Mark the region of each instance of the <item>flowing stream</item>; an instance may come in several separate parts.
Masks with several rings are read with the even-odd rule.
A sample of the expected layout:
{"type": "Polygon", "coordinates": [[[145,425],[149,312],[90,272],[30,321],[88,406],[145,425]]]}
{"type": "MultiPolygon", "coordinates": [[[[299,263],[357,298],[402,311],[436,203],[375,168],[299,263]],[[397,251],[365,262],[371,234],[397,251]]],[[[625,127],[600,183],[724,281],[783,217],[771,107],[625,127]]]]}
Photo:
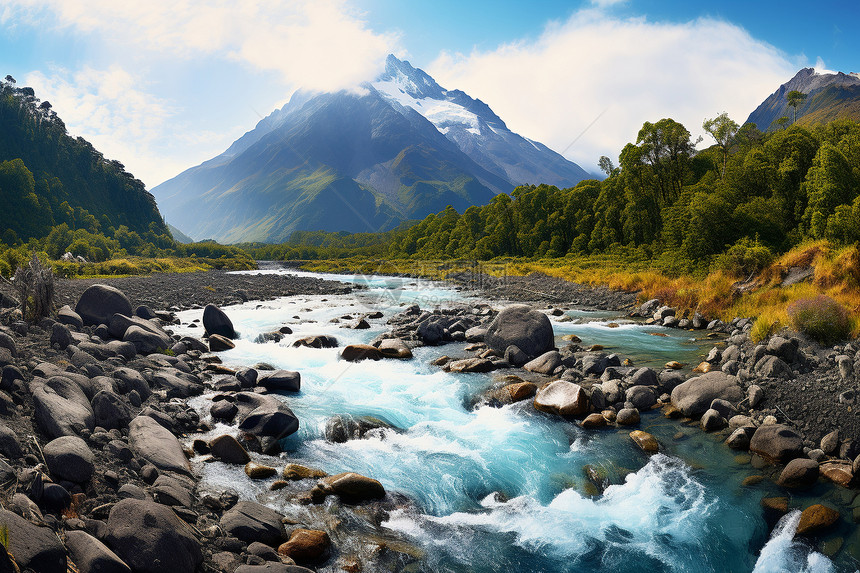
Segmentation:
{"type": "MultiPolygon", "coordinates": [[[[380,480],[387,490],[405,493],[417,506],[393,511],[384,526],[422,547],[429,570],[459,572],[730,572],[855,571],[853,550],[860,542],[852,526],[838,532],[844,543],[833,562],[794,537],[798,512],[787,515],[772,533],[759,504],[763,496],[785,494],[773,485],[743,486],[742,481],[757,471],[713,436],[664,418],[659,412],[643,413],[641,428],[657,436],[663,452],[649,458],[632,443],[626,430],[585,431],[573,424],[535,411],[530,400],[501,408],[469,408],[469,398],[490,384],[493,374],[449,374],[428,363],[440,355],[463,356],[465,343],[415,349],[414,360],[349,363],[338,361],[338,349],[291,348],[291,341],[307,335],[332,334],[340,345],[368,342],[387,329],[386,320],[413,302],[425,309],[485,301],[467,296],[446,285],[410,279],[324,275],[328,278],[368,286],[349,295],[297,296],[224,308],[240,335],[233,350],[220,354],[226,366],[248,366],[261,362],[302,373],[302,392],[283,397],[300,420],[300,430],[286,440],[284,459],[266,458],[274,466],[287,460],[331,472],[354,471],[380,480]],[[376,430],[364,438],[337,444],[324,440],[325,420],[336,414],[378,417],[399,430],[376,430]],[[378,309],[385,314],[366,330],[345,329],[329,320],[348,314],[355,317],[378,309]],[[295,331],[280,343],[254,343],[255,336],[287,324],[295,331]],[[608,485],[600,494],[586,479],[585,466],[595,468],[608,485]]],[[[639,364],[660,368],[668,359],[697,364],[713,341],[691,339],[692,333],[632,323],[612,312],[568,311],[571,322],[552,322],[560,346],[565,334],[576,334],[587,344],[599,344],[639,364]]],[[[205,464],[203,485],[236,489],[244,499],[265,496],[270,482],[251,482],[240,467],[217,463],[205,464]]],[[[808,494],[843,506],[850,519],[853,495],[820,485],[808,494]]],[[[203,311],[182,311],[178,333],[202,336],[202,328],[189,326],[203,311]]],[[[196,399],[201,411],[208,409],[206,397],[196,399]]],[[[286,513],[301,509],[273,504],[286,513]]],[[[232,430],[219,424],[212,434],[232,430]]]]}

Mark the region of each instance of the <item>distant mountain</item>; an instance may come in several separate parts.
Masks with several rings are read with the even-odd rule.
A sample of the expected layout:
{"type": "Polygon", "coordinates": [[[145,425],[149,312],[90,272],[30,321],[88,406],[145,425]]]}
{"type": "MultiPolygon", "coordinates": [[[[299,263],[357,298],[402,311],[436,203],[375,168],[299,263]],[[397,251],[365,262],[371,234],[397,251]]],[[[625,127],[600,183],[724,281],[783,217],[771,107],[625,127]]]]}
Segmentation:
{"type": "Polygon", "coordinates": [[[168,229],[171,235],[175,241],[179,243],[188,244],[194,242],[191,238],[186,235],[180,230],[173,226],[174,225],[167,224],[168,229]]]}
{"type": "Polygon", "coordinates": [[[6,228],[0,240],[8,244],[48,235],[52,226],[67,223],[71,229],[84,228],[112,234],[111,227],[118,228],[123,225],[140,234],[152,231],[157,236],[168,232],[152,195],[146,191],[144,184],[126,171],[122,163],[107,159],[82,137],[69,137],[64,123],[51,108],[49,101],[40,102],[32,88],[16,86],[13,78],[7,76],[5,81],[0,81],[0,207],[6,228]]]}
{"type": "Polygon", "coordinates": [[[584,170],[543,145],[514,134],[487,105],[457,90],[445,91],[429,75],[389,55],[384,73],[374,82],[364,84],[360,90],[318,94],[298,91],[282,109],[276,110],[230,146],[224,153],[152,189],[166,218],[194,238],[212,237],[224,242],[284,241],[296,230],[371,232],[390,228],[405,220],[423,217],[451,205],[461,212],[470,206],[487,203],[495,195],[526,183],[550,183],[566,188],[589,176],[584,170]]]}
{"type": "Polygon", "coordinates": [[[750,114],[747,122],[755,123],[759,129],[765,131],[772,127],[774,121],[784,116],[794,118],[794,110],[787,105],[786,93],[795,90],[807,94],[806,100],[797,108],[797,123],[801,125],[813,125],[826,123],[832,120],[846,118],[860,121],[860,76],[856,73],[821,73],[812,68],[804,68],[772,94],[750,114]]]}

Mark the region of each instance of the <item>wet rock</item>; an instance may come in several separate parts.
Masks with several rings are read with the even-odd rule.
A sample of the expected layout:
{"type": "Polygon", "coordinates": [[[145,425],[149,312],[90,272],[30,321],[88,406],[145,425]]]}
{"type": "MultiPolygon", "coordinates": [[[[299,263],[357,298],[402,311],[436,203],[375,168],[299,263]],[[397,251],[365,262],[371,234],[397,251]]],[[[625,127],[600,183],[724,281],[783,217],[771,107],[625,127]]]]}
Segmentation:
{"type": "Polygon", "coordinates": [[[235,344],[228,338],[218,334],[213,334],[208,337],[209,350],[213,352],[217,352],[229,350],[235,348],[235,344]]]}
{"type": "Polygon", "coordinates": [[[634,425],[640,423],[640,412],[635,408],[624,408],[619,410],[616,416],[616,423],[619,425],[634,425]]]}
{"type": "Polygon", "coordinates": [[[313,336],[310,336],[298,339],[293,343],[293,347],[325,348],[335,348],[338,344],[335,337],[327,335],[317,335],[313,336]]]}
{"type": "Polygon", "coordinates": [[[803,443],[801,438],[793,429],[781,424],[768,424],[758,427],[752,437],[750,444],[750,451],[758,454],[766,460],[772,463],[785,463],[803,455],[803,443]]]}
{"type": "Polygon", "coordinates": [[[240,420],[239,429],[260,437],[269,437],[279,440],[295,432],[299,426],[299,420],[284,403],[275,398],[246,392],[242,392],[235,395],[237,405],[240,411],[238,416],[240,420]]]}
{"type": "Polygon", "coordinates": [[[216,334],[222,336],[228,339],[233,339],[237,337],[231,320],[223,311],[214,305],[208,304],[204,309],[202,320],[205,332],[209,336],[216,334]]]}
{"type": "Polygon", "coordinates": [[[346,502],[353,503],[374,499],[382,499],[385,495],[385,491],[380,481],[352,472],[347,472],[325,477],[319,480],[315,489],[324,497],[331,494],[336,495],[346,502]]]}
{"type": "Polygon", "coordinates": [[[83,292],[75,307],[75,311],[81,318],[85,325],[92,325],[107,324],[114,314],[122,314],[127,316],[132,314],[132,308],[128,299],[122,291],[107,285],[97,284],[89,287],[83,292]]]}
{"type": "Polygon", "coordinates": [[[258,377],[257,384],[271,391],[278,391],[299,392],[301,385],[301,377],[298,372],[283,370],[275,370],[258,377]]]}
{"type": "Polygon", "coordinates": [[[151,417],[140,415],[132,420],[129,425],[129,445],[135,455],[161,470],[173,471],[182,474],[190,474],[190,466],[181,444],[173,434],[151,417]]]}
{"type": "Polygon", "coordinates": [[[160,370],[152,374],[151,379],[156,386],[167,391],[168,398],[185,398],[201,394],[204,389],[203,385],[188,379],[188,377],[174,370],[160,370]]]}
{"type": "Polygon", "coordinates": [[[590,400],[582,387],[577,384],[561,380],[557,380],[548,384],[540,389],[536,394],[534,401],[535,408],[541,411],[566,416],[577,416],[586,414],[589,410],[590,400]]]}
{"type": "Polygon", "coordinates": [[[226,533],[248,543],[258,541],[274,547],[284,540],[284,531],[282,523],[282,516],[277,512],[263,505],[249,501],[241,501],[223,514],[220,524],[226,533]]]}
{"type": "Polygon", "coordinates": [[[650,368],[644,367],[635,371],[630,377],[628,382],[630,386],[658,386],[658,378],[656,372],[650,368]]]}
{"type": "Polygon", "coordinates": [[[45,460],[52,475],[59,479],[81,484],[87,482],[94,473],[94,456],[84,440],[76,436],[64,436],[55,439],[44,446],[42,450],[45,460]]]}
{"type": "Polygon", "coordinates": [[[605,427],[607,424],[607,420],[602,414],[598,413],[592,413],[587,416],[582,420],[581,426],[586,429],[593,429],[605,427]]]}
{"type": "Polygon", "coordinates": [[[702,415],[710,408],[710,404],[716,399],[722,399],[734,403],[739,402],[744,396],[736,377],[728,375],[720,371],[713,371],[693,378],[677,386],[672,390],[671,397],[672,405],[688,417],[696,417],[702,415]]]}
{"type": "Polygon", "coordinates": [[[131,499],[120,500],[111,510],[107,523],[108,532],[104,542],[136,573],[162,573],[167,570],[177,573],[193,573],[203,559],[200,545],[189,526],[183,521],[168,507],[154,502],[131,499]]]}
{"type": "Polygon", "coordinates": [[[548,317],[544,314],[525,305],[515,305],[504,309],[498,314],[489,326],[484,339],[488,346],[502,354],[511,345],[515,345],[531,357],[536,357],[553,349],[554,341],[552,326],[548,317]]]}
{"type": "Polygon", "coordinates": [[[730,448],[738,450],[745,450],[749,449],[750,439],[749,431],[748,433],[745,428],[736,428],[729,436],[726,440],[726,443],[730,448]]]}
{"type": "Polygon", "coordinates": [[[315,573],[310,569],[309,569],[295,565],[291,565],[275,562],[268,562],[262,565],[242,565],[235,569],[234,573],[315,573]]]}
{"type": "Polygon", "coordinates": [[[214,457],[226,463],[237,464],[247,464],[251,459],[249,453],[233,436],[225,434],[217,437],[210,441],[209,445],[211,453],[214,457]]]}
{"type": "Polygon", "coordinates": [[[839,461],[832,461],[823,463],[819,467],[819,471],[821,475],[830,481],[845,488],[851,487],[854,477],[852,463],[839,461]]]}
{"type": "Polygon", "coordinates": [[[404,359],[411,359],[413,355],[412,351],[405,342],[397,338],[393,338],[389,339],[385,339],[380,342],[378,348],[383,357],[387,358],[404,359]]]}
{"type": "Polygon", "coordinates": [[[383,358],[383,356],[379,349],[370,345],[364,344],[353,344],[345,347],[342,351],[340,357],[343,360],[350,362],[357,362],[369,359],[372,360],[379,360],[383,358]]]}
{"type": "Polygon", "coordinates": [[[710,432],[719,430],[727,426],[727,420],[715,409],[711,408],[702,415],[701,424],[703,430],[710,432]]]}
{"type": "Polygon", "coordinates": [[[304,479],[325,477],[327,474],[321,470],[316,469],[293,463],[289,463],[283,468],[282,477],[286,480],[294,481],[304,479]]]}
{"type": "Polygon", "coordinates": [[[492,371],[496,369],[496,366],[492,360],[481,358],[466,358],[468,359],[457,360],[449,362],[446,366],[447,371],[457,373],[484,373],[492,371]]]}
{"type": "Polygon", "coordinates": [[[837,522],[839,518],[839,513],[835,509],[819,504],[815,504],[805,509],[801,514],[796,533],[798,535],[814,535],[828,528],[837,522]]]}
{"type": "Polygon", "coordinates": [[[508,394],[510,398],[510,402],[516,402],[530,398],[535,395],[538,386],[532,382],[525,381],[506,385],[504,389],[508,394]]]}
{"type": "Polygon", "coordinates": [[[21,570],[30,570],[42,573],[66,573],[67,569],[66,551],[54,531],[47,527],[39,527],[18,515],[4,509],[0,509],[0,522],[8,528],[8,550],[21,570]]]}
{"type": "Polygon", "coordinates": [[[251,479],[266,479],[277,474],[277,469],[273,467],[268,466],[251,461],[245,464],[244,470],[245,474],[251,479]]]}
{"type": "Polygon", "coordinates": [[[634,405],[634,407],[640,411],[649,409],[657,403],[657,394],[650,386],[631,386],[626,393],[626,400],[634,405]]]}
{"type": "Polygon", "coordinates": [[[789,488],[805,488],[814,485],[818,478],[819,472],[819,468],[818,463],[810,459],[802,458],[797,458],[790,461],[782,471],[777,481],[778,485],[789,488]]]}
{"type": "Polygon", "coordinates": [[[224,421],[228,423],[232,421],[236,416],[238,412],[238,407],[233,402],[225,400],[220,400],[213,403],[210,408],[210,415],[215,419],[224,421]]]}
{"type": "Polygon", "coordinates": [[[631,438],[638,447],[647,453],[657,453],[659,450],[659,444],[654,436],[646,432],[639,430],[635,430],[629,433],[631,438]]]}
{"type": "Polygon", "coordinates": [[[442,343],[445,337],[445,330],[443,325],[436,321],[425,321],[419,325],[416,334],[421,341],[426,345],[436,345],[442,343]]]}
{"type": "Polygon", "coordinates": [[[328,535],[325,531],[304,529],[297,529],[291,533],[289,540],[279,546],[278,553],[285,556],[300,562],[313,561],[320,559],[330,547],[331,543],[328,535]]]}

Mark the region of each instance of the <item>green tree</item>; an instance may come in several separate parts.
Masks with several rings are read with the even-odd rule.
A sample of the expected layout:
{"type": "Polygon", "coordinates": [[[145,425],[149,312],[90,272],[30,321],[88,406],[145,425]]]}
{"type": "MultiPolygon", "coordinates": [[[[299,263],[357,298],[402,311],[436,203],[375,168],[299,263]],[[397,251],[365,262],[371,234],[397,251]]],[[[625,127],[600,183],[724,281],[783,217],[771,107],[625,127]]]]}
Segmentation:
{"type": "Polygon", "coordinates": [[[681,124],[669,118],[665,118],[655,123],[645,122],[637,137],[636,144],[641,148],[643,160],[650,165],[656,178],[658,194],[661,205],[671,204],[681,193],[690,158],[695,151],[695,145],[691,140],[690,132],[681,124]]]}
{"type": "MultiPolygon", "coordinates": [[[[827,141],[819,149],[808,171],[805,183],[808,202],[803,218],[804,227],[813,238],[824,238],[827,232],[828,220],[840,205],[849,205],[856,195],[857,182],[849,162],[839,149],[827,141]]],[[[846,216],[844,209],[840,217],[846,216]]]]}
{"type": "Polygon", "coordinates": [[[715,118],[707,119],[703,122],[703,129],[714,139],[722,154],[722,168],[720,172],[721,179],[725,178],[726,167],[731,146],[734,138],[739,129],[739,125],[729,117],[727,113],[723,112],[715,118]]]}
{"type": "Polygon", "coordinates": [[[786,95],[786,99],[789,106],[793,108],[793,118],[794,118],[792,123],[796,123],[797,117],[797,108],[807,99],[807,94],[804,93],[797,90],[790,90],[786,95]]]}

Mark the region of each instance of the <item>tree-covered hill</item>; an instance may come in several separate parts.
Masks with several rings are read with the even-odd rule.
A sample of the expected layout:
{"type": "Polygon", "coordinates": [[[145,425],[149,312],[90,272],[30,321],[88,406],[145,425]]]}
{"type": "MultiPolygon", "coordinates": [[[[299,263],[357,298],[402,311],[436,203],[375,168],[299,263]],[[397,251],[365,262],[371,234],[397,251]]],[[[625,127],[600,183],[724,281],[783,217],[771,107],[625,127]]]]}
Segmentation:
{"type": "Polygon", "coordinates": [[[132,176],[119,161],[107,159],[82,137],[70,137],[63,122],[52,109],[49,102],[39,100],[31,87],[17,88],[13,78],[7,75],[5,81],[0,81],[0,210],[3,214],[5,230],[0,240],[9,245],[47,236],[53,227],[65,223],[72,230],[80,228],[110,236],[124,225],[126,231],[155,236],[169,235],[152,195],[146,191],[143,183],[132,176]]]}

